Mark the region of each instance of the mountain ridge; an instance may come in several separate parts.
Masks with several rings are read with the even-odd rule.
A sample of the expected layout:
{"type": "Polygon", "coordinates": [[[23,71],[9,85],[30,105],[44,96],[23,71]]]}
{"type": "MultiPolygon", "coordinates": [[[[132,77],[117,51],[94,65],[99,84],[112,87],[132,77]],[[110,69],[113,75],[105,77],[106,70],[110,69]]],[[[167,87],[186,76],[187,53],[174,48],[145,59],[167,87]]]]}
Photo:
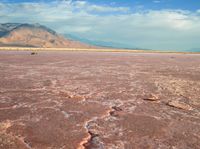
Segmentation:
{"type": "Polygon", "coordinates": [[[68,39],[60,35],[53,30],[45,26],[38,24],[34,24],[22,23],[24,24],[18,23],[3,23],[5,24],[0,24],[0,46],[13,46],[32,47],[51,48],[94,48],[95,46],[83,43],[79,41],[68,39]]]}

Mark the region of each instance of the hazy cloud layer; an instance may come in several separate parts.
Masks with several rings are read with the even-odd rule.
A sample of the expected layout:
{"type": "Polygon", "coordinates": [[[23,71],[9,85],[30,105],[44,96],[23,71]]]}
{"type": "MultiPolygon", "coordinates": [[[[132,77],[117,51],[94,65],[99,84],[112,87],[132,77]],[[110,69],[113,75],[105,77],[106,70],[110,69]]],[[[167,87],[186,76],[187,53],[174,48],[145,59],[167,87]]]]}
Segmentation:
{"type": "MultiPolygon", "coordinates": [[[[9,22],[40,23],[46,25],[63,34],[75,34],[88,39],[96,40],[117,42],[138,47],[156,49],[173,49],[182,50],[200,47],[199,38],[200,40],[200,9],[195,12],[184,10],[143,10],[141,6],[136,6],[131,8],[127,7],[115,7],[111,5],[97,5],[82,1],[56,1],[49,3],[40,2],[36,3],[20,3],[16,4],[4,3],[0,3],[0,23],[9,22]]],[[[155,3],[159,3],[159,1],[155,1],[155,3]]]]}

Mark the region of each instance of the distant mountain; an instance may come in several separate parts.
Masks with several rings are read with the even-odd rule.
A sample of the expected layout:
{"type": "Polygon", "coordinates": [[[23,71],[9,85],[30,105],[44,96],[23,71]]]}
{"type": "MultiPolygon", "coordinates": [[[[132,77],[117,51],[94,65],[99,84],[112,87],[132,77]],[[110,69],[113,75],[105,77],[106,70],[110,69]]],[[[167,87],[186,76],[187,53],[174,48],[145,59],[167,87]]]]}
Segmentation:
{"type": "Polygon", "coordinates": [[[193,48],[189,50],[186,51],[191,52],[200,52],[200,48],[193,48]]]}
{"type": "Polygon", "coordinates": [[[93,46],[73,40],[64,38],[64,37],[58,34],[54,31],[46,27],[39,24],[30,24],[10,23],[6,23],[4,24],[0,24],[0,46],[10,46],[29,47],[35,47],[54,48],[91,48],[95,46],[93,46]]]}
{"type": "Polygon", "coordinates": [[[131,45],[119,43],[113,42],[102,41],[96,40],[91,40],[79,37],[78,35],[66,34],[63,35],[68,38],[73,40],[77,40],[91,45],[103,47],[113,48],[122,49],[140,49],[142,48],[138,48],[131,45]]]}

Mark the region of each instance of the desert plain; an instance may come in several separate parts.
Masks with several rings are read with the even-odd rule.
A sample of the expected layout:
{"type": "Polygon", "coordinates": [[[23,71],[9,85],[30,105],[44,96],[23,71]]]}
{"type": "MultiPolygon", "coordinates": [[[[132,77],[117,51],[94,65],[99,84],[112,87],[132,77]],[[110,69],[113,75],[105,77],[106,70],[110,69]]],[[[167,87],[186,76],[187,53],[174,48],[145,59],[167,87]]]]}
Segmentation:
{"type": "Polygon", "coordinates": [[[31,54],[31,51],[0,51],[0,148],[3,149],[200,149],[200,54],[153,53],[110,52],[74,51],[41,51],[31,54]]]}

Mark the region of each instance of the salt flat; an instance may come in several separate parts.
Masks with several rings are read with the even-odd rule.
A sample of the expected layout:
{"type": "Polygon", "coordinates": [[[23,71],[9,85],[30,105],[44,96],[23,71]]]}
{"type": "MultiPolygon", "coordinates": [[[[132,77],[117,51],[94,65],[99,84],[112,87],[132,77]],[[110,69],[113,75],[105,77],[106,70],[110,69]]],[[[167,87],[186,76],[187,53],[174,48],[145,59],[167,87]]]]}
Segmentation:
{"type": "Polygon", "coordinates": [[[169,149],[199,149],[200,143],[200,54],[187,54],[135,53],[113,52],[92,52],[86,51],[72,52],[40,51],[35,55],[31,55],[30,51],[0,51],[0,148],[17,149],[45,149],[49,148],[56,149],[142,149],[152,148],[169,149]]]}

